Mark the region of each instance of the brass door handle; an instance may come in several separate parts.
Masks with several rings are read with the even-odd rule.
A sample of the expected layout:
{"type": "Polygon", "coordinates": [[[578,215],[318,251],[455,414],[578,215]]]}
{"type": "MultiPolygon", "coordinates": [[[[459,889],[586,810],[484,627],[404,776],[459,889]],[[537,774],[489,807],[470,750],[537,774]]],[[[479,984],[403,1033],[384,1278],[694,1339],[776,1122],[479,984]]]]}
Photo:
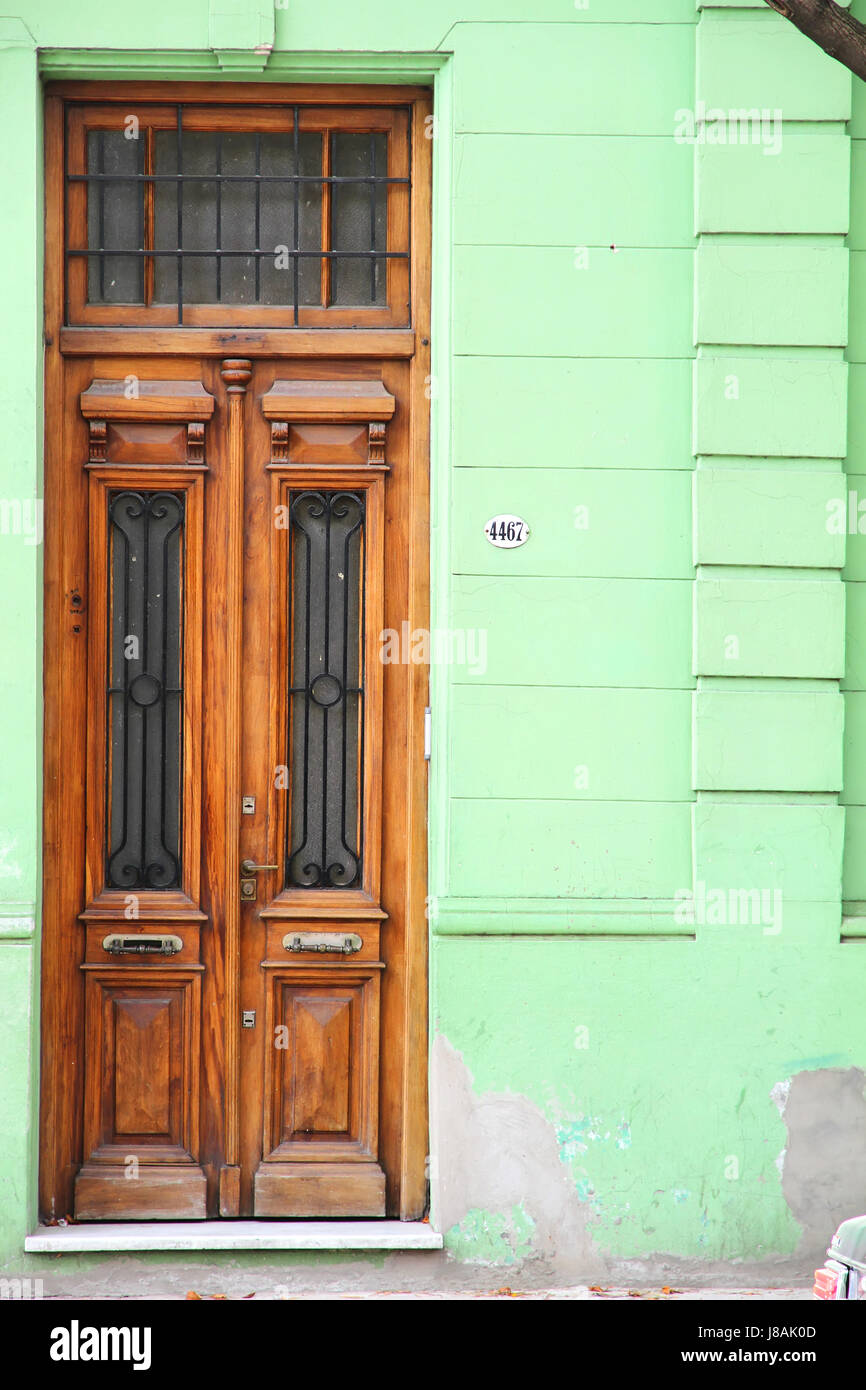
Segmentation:
{"type": "Polygon", "coordinates": [[[257,864],[249,859],[244,859],[240,865],[240,873],[242,877],[247,877],[253,873],[278,870],[280,866],[276,864],[257,864]]]}

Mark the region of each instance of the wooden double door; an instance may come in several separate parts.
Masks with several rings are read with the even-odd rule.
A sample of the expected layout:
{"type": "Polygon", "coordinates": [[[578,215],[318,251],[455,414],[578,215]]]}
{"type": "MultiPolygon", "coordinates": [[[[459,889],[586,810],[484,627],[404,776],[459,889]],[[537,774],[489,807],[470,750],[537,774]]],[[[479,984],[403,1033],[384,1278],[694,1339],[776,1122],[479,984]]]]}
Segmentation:
{"type": "MultiPolygon", "coordinates": [[[[412,330],[316,336],[313,332],[131,329],[64,323],[62,287],[49,276],[46,298],[57,314],[47,365],[46,534],[46,761],[41,1195],[44,1216],[82,1221],[276,1217],[418,1217],[425,1205],[425,668],[384,658],[388,632],[426,626],[427,527],[426,350],[412,330]]],[[[56,189],[47,215],[63,216],[56,189]]]]}

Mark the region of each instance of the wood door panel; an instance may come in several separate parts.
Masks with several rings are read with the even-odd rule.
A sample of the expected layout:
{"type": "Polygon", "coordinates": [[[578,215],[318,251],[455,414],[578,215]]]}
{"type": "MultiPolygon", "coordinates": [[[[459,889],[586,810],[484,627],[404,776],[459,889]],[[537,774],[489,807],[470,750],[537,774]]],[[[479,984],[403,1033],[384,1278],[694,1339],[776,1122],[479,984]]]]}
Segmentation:
{"type": "Polygon", "coordinates": [[[327,1133],[348,1134],[350,1126],[350,1088],[352,1053],[352,999],[329,996],[319,998],[304,991],[291,999],[291,1026],[288,1030],[287,1060],[291,1058],[291,1073],[283,1078],[282,1141],[292,1140],[302,1135],[327,1133]]]}
{"type": "Polygon", "coordinates": [[[89,1161],[119,1162],[134,1152],[141,1161],[195,1162],[198,1100],[199,976],[157,967],[153,970],[87,969],[88,1025],[86,1044],[86,1155],[89,1161]]]}
{"type": "Polygon", "coordinates": [[[86,968],[87,1024],[85,1051],[85,1161],[75,1180],[76,1220],[151,1219],[201,1219],[206,1215],[206,1176],[197,1162],[199,1090],[200,974],[174,968],[86,968]]]}
{"type": "Polygon", "coordinates": [[[378,1164],[368,1162],[355,1164],[321,1162],[316,1164],[287,1163],[261,1165],[255,1176],[255,1215],[259,1217],[307,1218],[321,1216],[324,1212],[331,1218],[383,1217],[386,1210],[386,1178],[378,1164]]]}
{"type": "MultiPolygon", "coordinates": [[[[41,1212],[82,1221],[202,1219],[206,1217],[418,1217],[424,1209],[426,1007],[424,667],[380,663],[381,629],[426,626],[427,384],[429,377],[429,99],[416,90],[402,97],[412,128],[412,183],[389,198],[389,235],[413,249],[411,263],[389,268],[389,302],[402,315],[412,274],[412,327],[392,333],[354,323],[355,310],[327,312],[328,329],[278,329],[246,323],[241,306],[199,308],[208,329],[140,322],[121,325],[122,305],[80,330],[64,323],[63,257],[46,257],[45,828],[41,1212]],[[346,887],[327,877],[335,861],[323,853],[315,887],[291,879],[286,862],[297,846],[283,771],[291,760],[292,636],[287,612],[290,545],[274,514],[305,489],[363,499],[362,565],[351,561],[363,590],[364,622],[351,650],[364,652],[365,682],[351,713],[360,732],[342,774],[357,777],[357,795],[342,807],[359,867],[346,887]],[[174,495],[183,502],[182,555],[170,562],[183,679],[161,680],[177,700],[171,768],[152,774],[178,867],[172,879],[150,881],[151,854],[138,853],[133,891],[115,868],[116,810],[130,800],[112,711],[117,697],[150,709],[158,665],[141,674],[117,661],[118,634],[129,626],[115,597],[129,587],[115,558],[112,504],[118,490],[174,495]],[[174,955],[140,955],[136,937],[173,937],[174,955]],[[280,868],[252,870],[253,899],[241,892],[241,859],[280,868]],[[348,955],[333,949],[333,939],[349,937],[348,955]],[[165,786],[174,800],[166,823],[165,786]]],[[[63,99],[47,101],[46,216],[50,235],[63,242],[63,99]]],[[[391,118],[391,93],[335,90],[326,117],[360,130],[391,118]]],[[[211,89],[204,125],[231,127],[236,115],[217,110],[231,90],[211,89]]],[[[81,184],[69,188],[71,218],[81,228],[81,184]]],[[[79,257],[70,274],[74,300],[86,287],[79,257]]],[[[245,117],[251,130],[273,119],[266,105],[245,117]]],[[[179,88],[176,100],[195,103],[203,87],[179,88]]],[[[131,840],[147,817],[130,810],[131,840]]],[[[95,102],[112,101],[110,83],[92,95],[95,102]]]]}
{"type": "Polygon", "coordinates": [[[377,1158],[379,973],[334,964],[285,970],[269,969],[265,1035],[268,1048],[265,1072],[264,1162],[377,1158]]]}
{"type": "Polygon", "coordinates": [[[172,1136],[172,1108],[172,1070],[177,1068],[176,1048],[172,1048],[172,1014],[177,1012],[178,997],[164,994],[152,998],[115,995],[110,1004],[113,1010],[114,1052],[114,1141],[119,1142],[132,1137],[160,1139],[170,1144],[172,1136]]]}

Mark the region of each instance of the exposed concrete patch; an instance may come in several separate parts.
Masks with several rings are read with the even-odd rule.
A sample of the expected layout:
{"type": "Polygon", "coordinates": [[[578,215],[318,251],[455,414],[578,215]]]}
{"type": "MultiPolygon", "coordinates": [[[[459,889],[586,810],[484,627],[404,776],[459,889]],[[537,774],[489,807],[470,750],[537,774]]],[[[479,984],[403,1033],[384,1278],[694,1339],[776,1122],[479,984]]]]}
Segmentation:
{"type": "Polygon", "coordinates": [[[789,1139],[781,1157],[782,1189],[787,1205],[803,1230],[796,1255],[822,1257],[838,1224],[843,1220],[866,1212],[866,1074],[858,1067],[800,1071],[770,1092],[786,1124],[789,1139]]]}
{"type": "Polygon", "coordinates": [[[521,1258],[542,1264],[548,1277],[585,1279],[603,1275],[606,1266],[593,1247],[586,1227],[591,1215],[582,1203],[569,1170],[562,1161],[556,1129],[527,1098],[511,1093],[476,1093],[463,1058],[442,1035],[435,1037],[432,1053],[431,1109],[438,1162],[431,1173],[434,1221],[446,1236],[446,1245],[464,1260],[472,1261],[473,1235],[480,1262],[506,1264],[521,1258]],[[515,1230],[515,1209],[527,1219],[515,1230]]]}

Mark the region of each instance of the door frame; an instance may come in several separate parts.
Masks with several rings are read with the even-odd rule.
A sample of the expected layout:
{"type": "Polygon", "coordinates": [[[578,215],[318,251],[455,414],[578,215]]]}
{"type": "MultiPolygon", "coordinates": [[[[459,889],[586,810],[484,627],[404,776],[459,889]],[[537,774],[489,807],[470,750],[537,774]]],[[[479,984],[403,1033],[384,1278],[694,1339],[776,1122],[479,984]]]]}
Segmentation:
{"type": "MultiPolygon", "coordinates": [[[[63,227],[63,101],[73,96],[122,103],[165,95],[222,101],[229,98],[247,103],[316,100],[349,105],[400,101],[412,108],[413,187],[426,193],[412,199],[412,325],[407,330],[254,329],[228,334],[222,329],[125,330],[64,328],[64,258],[45,249],[45,481],[46,511],[44,571],[44,737],[40,1213],[48,1219],[60,1219],[72,1211],[72,1184],[82,1160],[83,991],[81,910],[84,887],[62,872],[65,845],[84,847],[86,732],[65,716],[63,695],[69,689],[68,634],[82,625],[87,596],[83,547],[59,544],[66,507],[63,360],[118,352],[170,357],[172,341],[187,354],[219,360],[242,352],[245,357],[309,357],[312,351],[331,357],[409,360],[412,439],[411,578],[407,617],[411,627],[430,627],[429,422],[431,270],[431,94],[428,87],[336,86],[328,84],[131,82],[115,83],[64,81],[45,88],[45,230],[63,227]]],[[[429,701],[427,668],[409,666],[407,719],[414,746],[405,812],[408,825],[406,948],[390,1007],[400,1015],[407,1057],[399,1081],[400,1106],[382,1113],[382,1155],[390,1176],[388,1215],[417,1219],[425,1210],[428,1139],[427,1062],[427,765],[423,759],[424,711],[429,701]]]]}

